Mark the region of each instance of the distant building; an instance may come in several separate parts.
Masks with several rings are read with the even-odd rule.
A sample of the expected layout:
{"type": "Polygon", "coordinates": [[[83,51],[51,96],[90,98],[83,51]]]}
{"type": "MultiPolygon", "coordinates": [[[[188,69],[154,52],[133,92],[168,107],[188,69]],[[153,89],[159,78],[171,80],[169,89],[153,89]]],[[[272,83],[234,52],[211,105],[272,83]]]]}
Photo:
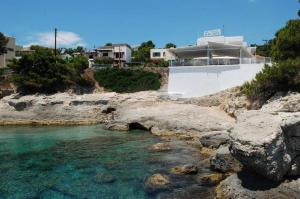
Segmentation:
{"type": "Polygon", "coordinates": [[[27,54],[32,54],[30,53],[36,52],[29,47],[17,46],[16,47],[16,59],[20,59],[22,57],[27,54]]]}
{"type": "Polygon", "coordinates": [[[6,53],[2,55],[0,55],[0,68],[6,67],[9,62],[13,59],[15,58],[16,54],[16,39],[13,37],[6,37],[8,38],[8,42],[6,46],[7,50],[7,53],[6,53]]]}
{"type": "Polygon", "coordinates": [[[174,54],[170,52],[170,49],[151,49],[150,54],[150,58],[153,60],[160,60],[171,61],[176,59],[175,55],[174,54]]]}
{"type": "Polygon", "coordinates": [[[113,45],[98,47],[100,48],[95,49],[93,53],[90,53],[90,58],[97,59],[102,59],[100,58],[106,59],[104,58],[109,58],[113,59],[114,63],[120,63],[118,62],[125,63],[129,63],[131,62],[132,48],[127,44],[111,44],[113,45]]]}

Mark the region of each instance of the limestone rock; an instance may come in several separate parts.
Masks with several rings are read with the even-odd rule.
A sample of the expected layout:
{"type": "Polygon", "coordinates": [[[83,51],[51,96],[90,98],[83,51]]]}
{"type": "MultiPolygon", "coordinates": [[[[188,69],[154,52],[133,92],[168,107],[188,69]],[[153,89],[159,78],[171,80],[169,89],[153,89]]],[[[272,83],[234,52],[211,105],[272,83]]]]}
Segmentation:
{"type": "Polygon", "coordinates": [[[216,198],[219,199],[270,199],[268,198],[277,199],[289,199],[293,198],[294,199],[299,198],[300,190],[300,179],[296,180],[291,180],[280,183],[275,183],[259,177],[253,175],[249,173],[237,173],[239,174],[234,174],[223,181],[220,184],[216,189],[216,198]]]}
{"type": "Polygon", "coordinates": [[[232,172],[237,172],[241,170],[241,165],[231,154],[228,148],[228,146],[221,146],[212,156],[210,159],[210,164],[211,168],[218,171],[223,173],[232,172]]]}
{"type": "Polygon", "coordinates": [[[208,132],[201,134],[200,140],[201,144],[205,147],[209,147],[218,148],[220,145],[227,144],[230,138],[229,136],[229,132],[225,131],[211,131],[213,132],[208,132]]]}
{"type": "Polygon", "coordinates": [[[211,185],[215,185],[219,183],[227,177],[227,175],[223,173],[211,173],[213,174],[208,174],[203,176],[199,176],[198,182],[203,183],[211,185]]]}
{"type": "Polygon", "coordinates": [[[263,111],[270,112],[300,112],[300,93],[291,93],[286,96],[282,97],[281,97],[278,99],[269,100],[267,104],[263,106],[261,110],[263,111]]]}
{"type": "Polygon", "coordinates": [[[193,165],[187,164],[188,165],[178,166],[177,166],[173,168],[171,168],[171,173],[179,175],[195,174],[197,174],[198,170],[198,168],[197,167],[193,165]]]}
{"type": "Polygon", "coordinates": [[[151,193],[163,190],[169,189],[171,184],[169,178],[167,176],[157,173],[147,178],[145,184],[144,183],[144,188],[147,193],[151,193]]]}
{"type": "Polygon", "coordinates": [[[170,151],[172,149],[169,143],[157,143],[153,145],[148,149],[153,152],[157,152],[170,151]]]}
{"type": "Polygon", "coordinates": [[[103,172],[99,173],[95,176],[95,180],[93,180],[97,183],[101,183],[99,184],[106,183],[112,183],[116,181],[116,178],[110,174],[108,173],[101,173],[103,172]]]}
{"type": "Polygon", "coordinates": [[[239,160],[244,166],[249,168],[261,175],[267,178],[275,181],[279,181],[289,174],[295,175],[300,173],[297,172],[299,166],[295,158],[297,158],[300,154],[299,146],[300,142],[300,113],[288,114],[275,114],[259,111],[248,111],[243,113],[238,117],[237,124],[230,134],[232,139],[231,152],[235,158],[239,160]]]}
{"type": "Polygon", "coordinates": [[[151,132],[156,135],[169,136],[169,135],[190,133],[193,132],[198,132],[220,131],[227,130],[233,127],[234,123],[234,119],[230,117],[226,114],[217,108],[203,107],[198,106],[189,104],[180,104],[172,102],[144,103],[137,102],[133,104],[120,107],[117,111],[117,116],[115,122],[128,124],[133,123],[138,123],[147,129],[151,129],[151,132]]]}

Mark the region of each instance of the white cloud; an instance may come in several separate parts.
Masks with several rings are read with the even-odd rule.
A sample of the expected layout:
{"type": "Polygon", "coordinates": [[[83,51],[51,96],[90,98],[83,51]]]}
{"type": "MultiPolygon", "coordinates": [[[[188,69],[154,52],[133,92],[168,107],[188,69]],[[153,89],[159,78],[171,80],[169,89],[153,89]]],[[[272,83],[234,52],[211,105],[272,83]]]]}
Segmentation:
{"type": "MultiPolygon", "coordinates": [[[[68,47],[85,46],[85,43],[81,37],[77,34],[73,32],[59,31],[58,30],[57,37],[57,46],[60,47],[68,47]]],[[[54,47],[54,40],[55,42],[54,32],[44,32],[42,33],[37,33],[30,36],[27,38],[31,38],[26,46],[35,45],[39,45],[49,47],[54,47]]]]}

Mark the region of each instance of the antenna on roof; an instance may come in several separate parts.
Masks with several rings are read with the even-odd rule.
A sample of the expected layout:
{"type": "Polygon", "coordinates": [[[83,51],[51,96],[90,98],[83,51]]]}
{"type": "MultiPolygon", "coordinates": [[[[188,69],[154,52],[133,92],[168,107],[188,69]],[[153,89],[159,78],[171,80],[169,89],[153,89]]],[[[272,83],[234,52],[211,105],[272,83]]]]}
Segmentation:
{"type": "Polygon", "coordinates": [[[225,35],[225,25],[223,25],[222,29],[222,33],[224,37],[225,35]]]}

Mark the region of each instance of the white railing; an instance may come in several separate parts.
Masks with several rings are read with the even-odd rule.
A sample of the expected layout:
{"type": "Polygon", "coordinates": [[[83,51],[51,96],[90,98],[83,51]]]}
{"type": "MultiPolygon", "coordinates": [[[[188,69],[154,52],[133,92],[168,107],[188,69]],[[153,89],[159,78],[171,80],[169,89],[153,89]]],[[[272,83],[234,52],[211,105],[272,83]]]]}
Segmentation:
{"type": "Polygon", "coordinates": [[[230,65],[249,64],[267,64],[271,63],[271,58],[267,57],[259,57],[254,58],[250,58],[234,59],[213,59],[209,60],[205,59],[197,60],[199,59],[195,59],[183,60],[185,59],[179,60],[171,60],[169,64],[171,67],[174,66],[204,66],[215,65],[213,66],[220,65],[230,65]]]}

